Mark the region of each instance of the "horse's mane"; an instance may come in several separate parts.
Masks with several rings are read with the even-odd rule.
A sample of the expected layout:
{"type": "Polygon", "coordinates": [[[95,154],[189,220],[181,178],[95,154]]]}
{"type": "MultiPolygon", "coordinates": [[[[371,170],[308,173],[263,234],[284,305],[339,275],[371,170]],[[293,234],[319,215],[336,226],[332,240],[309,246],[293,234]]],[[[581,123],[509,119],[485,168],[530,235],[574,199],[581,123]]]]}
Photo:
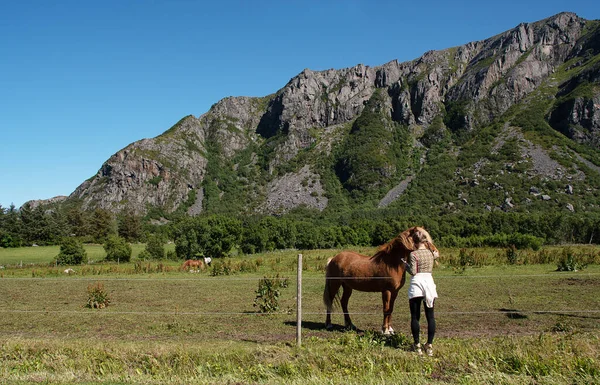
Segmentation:
{"type": "Polygon", "coordinates": [[[397,248],[400,247],[403,251],[408,252],[416,250],[416,247],[412,237],[412,234],[417,230],[422,232],[426,235],[427,241],[426,247],[431,250],[436,250],[430,235],[424,228],[415,226],[406,230],[402,232],[392,240],[382,245],[378,248],[376,252],[373,256],[373,258],[381,258],[385,256],[389,255],[393,252],[397,252],[397,248]]]}

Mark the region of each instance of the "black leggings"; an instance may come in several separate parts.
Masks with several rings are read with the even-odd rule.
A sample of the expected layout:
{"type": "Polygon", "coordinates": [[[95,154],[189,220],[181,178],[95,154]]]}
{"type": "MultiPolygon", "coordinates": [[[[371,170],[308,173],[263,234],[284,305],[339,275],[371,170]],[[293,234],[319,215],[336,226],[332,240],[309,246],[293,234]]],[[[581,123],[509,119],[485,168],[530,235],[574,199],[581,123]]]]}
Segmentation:
{"type": "MultiPolygon", "coordinates": [[[[411,330],[415,344],[418,344],[420,341],[420,308],[423,301],[424,297],[416,297],[409,300],[409,304],[411,316],[411,330]]],[[[428,336],[427,341],[428,345],[432,343],[434,338],[436,328],[436,324],[434,316],[434,307],[429,308],[425,305],[424,307],[426,319],[428,324],[427,333],[428,336]]]]}

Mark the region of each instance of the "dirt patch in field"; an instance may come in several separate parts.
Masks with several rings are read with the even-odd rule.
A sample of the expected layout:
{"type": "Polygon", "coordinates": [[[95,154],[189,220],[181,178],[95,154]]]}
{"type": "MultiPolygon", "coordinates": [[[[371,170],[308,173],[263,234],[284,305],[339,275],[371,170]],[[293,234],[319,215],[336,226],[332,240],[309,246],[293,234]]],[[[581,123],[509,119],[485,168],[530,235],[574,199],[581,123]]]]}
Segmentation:
{"type": "Polygon", "coordinates": [[[600,286],[600,279],[586,278],[566,278],[563,282],[558,282],[564,284],[569,285],[574,285],[591,286],[595,287],[600,286]]]}

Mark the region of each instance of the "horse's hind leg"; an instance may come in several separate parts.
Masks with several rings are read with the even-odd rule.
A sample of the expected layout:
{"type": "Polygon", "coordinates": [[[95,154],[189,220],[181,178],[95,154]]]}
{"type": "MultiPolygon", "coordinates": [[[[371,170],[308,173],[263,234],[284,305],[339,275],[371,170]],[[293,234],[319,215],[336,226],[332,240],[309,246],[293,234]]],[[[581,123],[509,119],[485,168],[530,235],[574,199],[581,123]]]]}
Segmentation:
{"type": "Polygon", "coordinates": [[[332,280],[326,279],[325,288],[323,298],[327,313],[326,318],[325,327],[329,330],[333,329],[333,325],[331,321],[331,315],[334,301],[341,284],[338,280],[332,280]]]}
{"type": "Polygon", "coordinates": [[[340,301],[343,312],[344,313],[345,325],[346,328],[352,330],[356,330],[356,328],[352,323],[348,310],[348,305],[349,299],[352,293],[352,288],[348,287],[350,286],[343,285],[343,293],[340,301]]]}

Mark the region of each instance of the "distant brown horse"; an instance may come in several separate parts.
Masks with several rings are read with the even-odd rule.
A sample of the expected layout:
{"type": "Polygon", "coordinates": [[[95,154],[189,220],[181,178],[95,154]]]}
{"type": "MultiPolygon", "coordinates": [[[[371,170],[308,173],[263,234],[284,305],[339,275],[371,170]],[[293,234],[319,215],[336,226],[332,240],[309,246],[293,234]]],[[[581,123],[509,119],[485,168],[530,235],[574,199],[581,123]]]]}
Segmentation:
{"type": "Polygon", "coordinates": [[[326,329],[332,329],[331,316],[334,300],[338,294],[339,287],[343,287],[343,293],[340,302],[344,314],[345,326],[351,329],[355,329],[348,312],[348,302],[353,290],[382,293],[383,309],[383,318],[382,333],[387,334],[393,334],[393,330],[390,324],[394,305],[399,289],[405,284],[405,267],[401,259],[408,260],[410,252],[416,250],[412,235],[418,230],[423,231],[428,239],[426,247],[433,251],[437,251],[428,233],[422,227],[413,227],[399,234],[396,238],[379,247],[376,253],[371,257],[350,251],[341,252],[329,260],[326,269],[326,279],[323,300],[327,310],[326,323],[326,329]]]}
{"type": "Polygon", "coordinates": [[[192,260],[186,260],[181,267],[181,270],[189,270],[193,269],[200,270],[204,270],[205,268],[204,262],[200,260],[194,260],[190,259],[192,260]]]}

